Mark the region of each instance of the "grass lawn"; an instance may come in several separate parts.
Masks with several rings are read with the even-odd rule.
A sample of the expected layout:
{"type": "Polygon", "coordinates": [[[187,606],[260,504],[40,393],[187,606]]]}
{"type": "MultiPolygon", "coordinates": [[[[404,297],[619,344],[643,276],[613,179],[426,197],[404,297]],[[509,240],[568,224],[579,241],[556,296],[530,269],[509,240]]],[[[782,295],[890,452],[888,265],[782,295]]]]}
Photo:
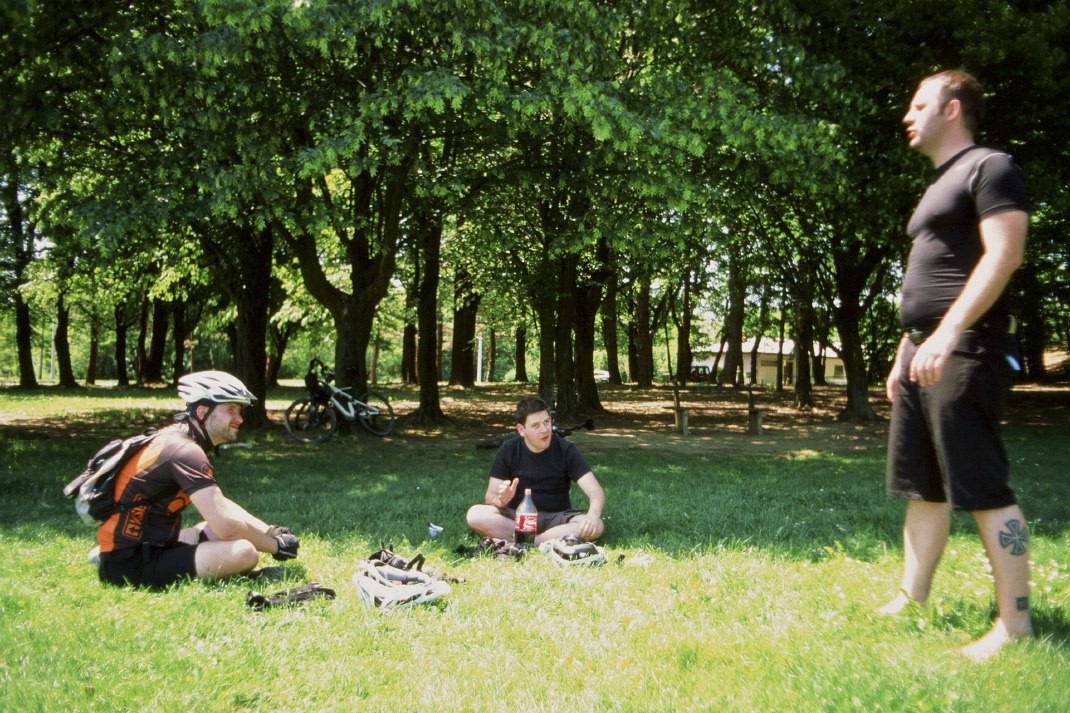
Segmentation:
{"type": "MultiPolygon", "coordinates": [[[[957,648],[987,631],[994,612],[990,574],[970,517],[957,516],[929,607],[887,620],[871,613],[897,589],[902,560],[900,533],[903,504],[883,496],[885,424],[841,425],[833,419],[836,395],[822,392],[818,409],[801,415],[773,396],[761,395],[767,429],[761,437],[746,435],[746,397],[696,386],[681,395],[692,411],[688,437],[673,432],[670,390],[605,389],[595,431],[573,434],[608,494],[604,543],[612,563],[598,569],[561,568],[536,553],[520,562],[462,559],[453,548],[475,542],[464,532],[464,511],[482,496],[492,452],[473,448],[477,440],[508,427],[518,386],[442,392],[451,424],[430,431],[409,425],[387,440],[343,432],[327,445],[309,446],[287,439],[280,411],[300,390],[282,387],[268,396],[275,427],[242,434],[251,448],[225,450],[215,461],[223,492],[267,521],[292,527],[301,537],[301,557],[286,566],[293,580],[259,587],[265,592],[313,580],[337,589],[336,600],[256,613],[244,605],[249,580],[184,583],[159,593],[101,585],[84,557],[94,538],[59,491],[104,440],[165,422],[175,403],[170,391],[94,389],[0,393],[0,711],[406,711],[410,710],[685,711],[1070,711],[1070,507],[1065,496],[1070,460],[1070,388],[1016,389],[1006,434],[1015,485],[1032,531],[1032,603],[1038,636],[979,666],[954,654],[957,648]],[[363,608],[350,581],[360,561],[382,541],[391,541],[403,557],[422,551],[433,568],[465,579],[440,603],[387,613],[363,608]],[[440,539],[427,539],[429,520],[446,527],[440,539]]],[[[386,387],[400,415],[416,408],[413,390],[386,387]]]]}

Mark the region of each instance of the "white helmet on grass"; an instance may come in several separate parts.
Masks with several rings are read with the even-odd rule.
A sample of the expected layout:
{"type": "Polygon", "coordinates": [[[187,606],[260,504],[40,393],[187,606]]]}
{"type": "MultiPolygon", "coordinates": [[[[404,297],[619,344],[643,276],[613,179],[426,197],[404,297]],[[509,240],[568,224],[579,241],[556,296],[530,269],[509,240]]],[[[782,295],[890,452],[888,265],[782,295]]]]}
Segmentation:
{"type": "Polygon", "coordinates": [[[178,393],[187,405],[233,403],[249,405],[257,399],[240,380],[227,372],[210,370],[191,373],[181,377],[178,382],[178,393]]]}
{"type": "Polygon", "coordinates": [[[575,535],[568,535],[544,543],[539,548],[548,554],[555,563],[563,565],[599,565],[606,562],[605,554],[603,549],[575,535]]]}
{"type": "Polygon", "coordinates": [[[442,597],[450,592],[450,585],[419,570],[403,570],[378,560],[368,560],[361,563],[361,569],[353,577],[353,581],[363,605],[370,607],[380,607],[384,609],[404,608],[433,601],[442,597]]]}

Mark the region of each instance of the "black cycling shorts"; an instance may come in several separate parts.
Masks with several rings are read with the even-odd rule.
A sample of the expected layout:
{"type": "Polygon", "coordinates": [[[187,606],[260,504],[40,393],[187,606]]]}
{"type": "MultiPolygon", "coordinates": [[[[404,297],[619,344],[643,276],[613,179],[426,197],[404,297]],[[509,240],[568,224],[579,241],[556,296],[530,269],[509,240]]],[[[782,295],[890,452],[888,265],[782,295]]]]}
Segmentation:
{"type": "Polygon", "coordinates": [[[154,588],[163,588],[181,579],[196,577],[195,555],[198,545],[178,544],[167,547],[134,547],[102,555],[99,575],[101,580],[115,585],[154,588]]]}
{"type": "MultiPolygon", "coordinates": [[[[1000,434],[1000,427],[1006,396],[1015,375],[1007,357],[1010,352],[1007,335],[993,335],[970,331],[964,333],[946,362],[939,383],[923,388],[909,381],[906,367],[896,386],[889,436],[887,471],[887,493],[894,497],[931,502],[950,502],[952,509],[972,512],[1006,507],[1017,502],[1009,484],[1009,465],[1000,434]]],[[[903,363],[908,366],[916,350],[915,344],[907,343],[902,355],[903,363]]]]}

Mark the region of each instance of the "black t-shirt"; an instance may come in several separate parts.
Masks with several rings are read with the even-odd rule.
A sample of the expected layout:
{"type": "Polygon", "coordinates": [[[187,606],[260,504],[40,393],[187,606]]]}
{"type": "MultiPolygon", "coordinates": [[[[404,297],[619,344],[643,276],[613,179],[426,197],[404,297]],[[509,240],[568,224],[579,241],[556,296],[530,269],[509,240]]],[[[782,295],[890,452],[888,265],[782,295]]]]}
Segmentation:
{"type": "MultiPolygon", "coordinates": [[[[908,224],[907,231],[912,240],[903,287],[901,303],[901,323],[906,328],[930,329],[936,326],[958,296],[984,252],[979,226],[981,219],[1004,211],[1028,209],[1024,177],[1011,156],[988,148],[973,146],[955,155],[937,169],[935,178],[924,194],[908,224]]],[[[1007,316],[1005,293],[997,301],[981,321],[1007,316]]]]}
{"type": "Polygon", "coordinates": [[[505,480],[520,479],[516,494],[507,507],[517,508],[523,500],[525,488],[531,488],[535,507],[540,511],[559,512],[571,509],[569,491],[571,484],[593,469],[574,444],[554,434],[547,449],[539,453],[532,453],[522,437],[508,439],[498,450],[490,469],[490,477],[505,480]]]}

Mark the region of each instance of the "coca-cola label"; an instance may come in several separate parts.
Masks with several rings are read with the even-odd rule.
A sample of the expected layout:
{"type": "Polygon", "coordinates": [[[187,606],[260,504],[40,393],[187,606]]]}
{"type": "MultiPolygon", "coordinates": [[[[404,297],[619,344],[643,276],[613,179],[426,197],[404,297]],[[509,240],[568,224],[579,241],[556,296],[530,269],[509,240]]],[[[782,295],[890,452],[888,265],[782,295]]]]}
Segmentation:
{"type": "Polygon", "coordinates": [[[537,533],[538,518],[538,514],[525,514],[517,513],[515,517],[515,529],[518,531],[528,533],[537,533]]]}

